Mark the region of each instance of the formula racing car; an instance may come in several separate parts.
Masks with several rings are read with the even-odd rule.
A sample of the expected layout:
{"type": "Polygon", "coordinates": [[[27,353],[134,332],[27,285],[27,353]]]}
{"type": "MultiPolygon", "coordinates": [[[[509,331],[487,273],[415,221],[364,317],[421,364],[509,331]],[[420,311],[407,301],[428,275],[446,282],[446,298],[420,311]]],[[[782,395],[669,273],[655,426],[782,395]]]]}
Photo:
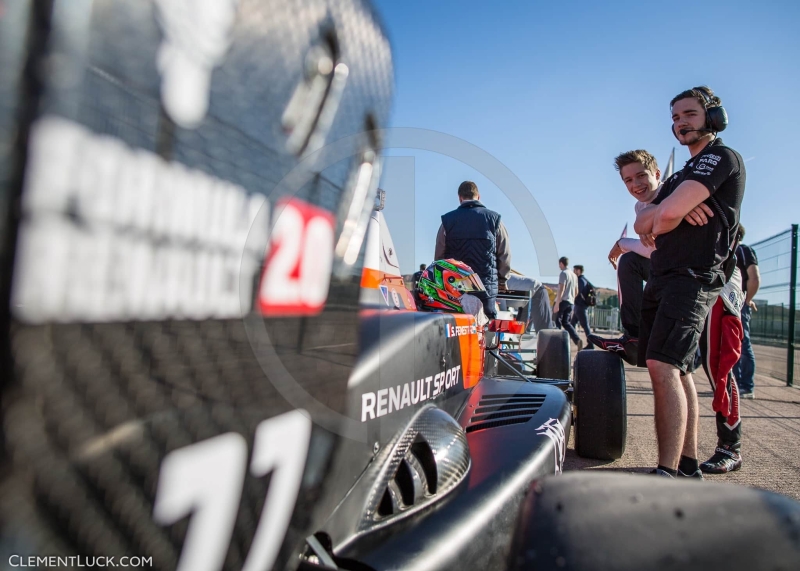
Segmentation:
{"type": "Polygon", "coordinates": [[[574,420],[577,453],[609,460],[623,454],[625,439],[624,377],[620,361],[605,352],[580,352],[573,361],[563,332],[523,333],[526,293],[508,293],[503,318],[483,325],[472,312],[423,311],[403,280],[391,236],[375,203],[394,78],[389,40],[374,8],[365,0],[22,0],[0,3],[0,561],[3,568],[135,567],[181,571],[333,569],[700,569],[718,565],[721,548],[736,553],[724,561],[728,569],[800,569],[800,505],[779,495],[731,486],[677,482],[624,474],[562,473],[574,420]]]}

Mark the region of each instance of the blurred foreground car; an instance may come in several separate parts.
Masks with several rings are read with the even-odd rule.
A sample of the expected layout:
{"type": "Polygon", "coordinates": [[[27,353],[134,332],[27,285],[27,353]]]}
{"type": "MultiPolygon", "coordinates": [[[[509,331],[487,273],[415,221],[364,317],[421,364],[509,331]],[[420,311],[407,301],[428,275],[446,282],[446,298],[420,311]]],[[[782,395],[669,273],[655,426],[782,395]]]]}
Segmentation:
{"type": "Polygon", "coordinates": [[[570,396],[574,388],[579,452],[614,457],[624,450],[624,378],[611,374],[616,411],[594,419],[589,411],[613,410],[590,396],[590,381],[616,369],[611,362],[577,367],[572,381],[561,334],[528,339],[482,330],[470,315],[417,312],[413,296],[403,286],[391,237],[373,206],[392,89],[390,44],[371,6],[358,0],[20,0],[0,4],[0,209],[2,428],[0,487],[0,564],[8,568],[41,566],[37,558],[56,557],[61,568],[82,568],[102,557],[144,568],[190,571],[293,569],[612,569],[703,568],[717,561],[719,544],[742,551],[725,563],[732,569],[797,568],[800,557],[800,510],[796,503],[767,492],[628,476],[560,475],[573,418],[570,396]],[[607,434],[588,429],[596,422],[617,428],[607,434]]]}

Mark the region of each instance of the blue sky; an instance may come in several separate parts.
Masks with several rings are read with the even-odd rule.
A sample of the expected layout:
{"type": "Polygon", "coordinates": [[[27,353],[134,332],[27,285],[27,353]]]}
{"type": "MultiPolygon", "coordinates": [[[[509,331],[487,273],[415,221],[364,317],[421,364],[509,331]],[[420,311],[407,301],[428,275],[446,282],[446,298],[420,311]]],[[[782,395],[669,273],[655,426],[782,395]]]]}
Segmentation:
{"type": "MultiPolygon", "coordinates": [[[[598,286],[615,286],[616,278],[606,256],[626,223],[632,228],[634,203],[613,167],[613,158],[622,151],[643,147],[654,154],[663,168],[674,146],[678,168],[690,157],[671,135],[669,101],[677,92],[706,83],[721,97],[731,122],[721,137],[747,160],[747,187],[742,213],[749,243],[771,236],[800,221],[800,189],[794,169],[800,162],[796,137],[800,123],[800,2],[736,1],[717,4],[692,2],[517,2],[498,5],[473,1],[411,1],[379,0],[374,2],[392,41],[396,86],[390,126],[431,129],[468,141],[494,156],[524,183],[545,215],[559,254],[585,266],[587,276],[598,286]]],[[[440,214],[457,207],[456,190],[462,180],[471,179],[479,184],[483,203],[502,214],[512,242],[512,266],[519,271],[552,282],[558,269],[546,261],[541,272],[533,241],[517,209],[496,186],[470,166],[441,154],[392,149],[387,155],[414,156],[414,196],[404,169],[389,167],[382,183],[388,194],[386,212],[404,272],[431,261],[440,214]]]]}

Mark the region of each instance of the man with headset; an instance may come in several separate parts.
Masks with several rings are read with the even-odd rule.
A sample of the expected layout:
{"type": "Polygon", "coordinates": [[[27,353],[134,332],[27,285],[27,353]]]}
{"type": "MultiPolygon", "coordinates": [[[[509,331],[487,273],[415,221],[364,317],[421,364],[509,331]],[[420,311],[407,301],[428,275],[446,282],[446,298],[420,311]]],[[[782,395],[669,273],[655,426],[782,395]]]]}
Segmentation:
{"type": "Polygon", "coordinates": [[[670,103],[673,133],[681,144],[688,146],[691,156],[684,168],[665,181],[662,189],[651,205],[639,211],[634,228],[637,233],[655,240],[656,250],[652,253],[650,278],[644,290],[640,328],[639,365],[648,367],[654,392],[656,429],[658,444],[658,465],[653,474],[675,477],[679,469],[686,475],[698,472],[697,447],[698,401],[692,374],[700,333],[710,310],[735,267],[734,247],[745,183],[745,168],[740,154],[725,145],[716,135],[727,126],[727,114],[710,88],[703,86],[681,92],[670,103]]]}

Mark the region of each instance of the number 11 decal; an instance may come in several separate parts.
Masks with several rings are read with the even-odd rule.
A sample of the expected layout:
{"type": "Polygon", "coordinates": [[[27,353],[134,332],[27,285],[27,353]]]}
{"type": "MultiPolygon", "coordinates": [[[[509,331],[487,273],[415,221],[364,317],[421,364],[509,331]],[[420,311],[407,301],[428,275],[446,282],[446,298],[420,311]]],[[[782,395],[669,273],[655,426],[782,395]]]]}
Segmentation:
{"type": "MultiPolygon", "coordinates": [[[[239,433],[226,433],[171,452],[164,459],[161,466],[154,508],[154,520],[161,525],[170,525],[190,514],[190,519],[177,571],[219,571],[223,565],[234,527],[247,469],[247,443],[239,433]]],[[[311,432],[311,422],[305,411],[297,410],[261,422],[256,429],[250,471],[253,476],[260,477],[273,473],[267,496],[251,547],[244,564],[243,571],[266,571],[272,568],[289,524],[299,490],[307,455],[311,432]]]]}

